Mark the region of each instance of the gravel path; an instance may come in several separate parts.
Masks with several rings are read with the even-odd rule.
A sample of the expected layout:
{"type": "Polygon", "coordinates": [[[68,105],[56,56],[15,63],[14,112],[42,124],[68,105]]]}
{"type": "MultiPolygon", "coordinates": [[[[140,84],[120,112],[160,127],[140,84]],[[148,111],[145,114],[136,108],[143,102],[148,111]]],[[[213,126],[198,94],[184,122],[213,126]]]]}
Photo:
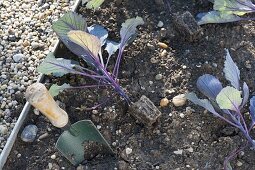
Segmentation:
{"type": "Polygon", "coordinates": [[[40,60],[44,58],[53,47],[57,39],[51,28],[51,23],[71,7],[75,1],[63,0],[17,0],[19,1],[12,0],[0,0],[0,71],[1,69],[0,78],[0,154],[11,131],[14,126],[17,119],[13,113],[17,112],[18,108],[24,107],[22,102],[24,92],[27,86],[36,81],[38,74],[36,68],[40,62],[40,60]]]}

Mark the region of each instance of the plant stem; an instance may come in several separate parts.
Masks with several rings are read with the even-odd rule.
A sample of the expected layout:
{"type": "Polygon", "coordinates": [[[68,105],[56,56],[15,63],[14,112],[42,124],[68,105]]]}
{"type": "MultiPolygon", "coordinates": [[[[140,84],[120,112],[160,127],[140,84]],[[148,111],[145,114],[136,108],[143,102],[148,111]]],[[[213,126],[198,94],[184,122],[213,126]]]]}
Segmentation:
{"type": "Polygon", "coordinates": [[[239,109],[237,109],[237,113],[238,113],[243,123],[246,133],[248,134],[249,132],[245,121],[244,118],[239,109]]]}
{"type": "Polygon", "coordinates": [[[232,122],[219,114],[217,116],[228,123],[237,128],[239,128],[239,126],[233,122],[232,122]]]}
{"type": "Polygon", "coordinates": [[[115,76],[115,81],[117,79],[119,70],[119,67],[121,59],[121,55],[122,55],[124,50],[124,46],[120,49],[119,50],[119,51],[116,63],[113,71],[113,75],[115,76]]]}
{"type": "Polygon", "coordinates": [[[234,150],[229,156],[225,158],[224,163],[224,170],[228,170],[227,167],[228,162],[229,163],[232,158],[233,160],[234,155],[235,156],[244,149],[246,148],[248,143],[246,141],[246,144],[238,149],[234,150]]]}

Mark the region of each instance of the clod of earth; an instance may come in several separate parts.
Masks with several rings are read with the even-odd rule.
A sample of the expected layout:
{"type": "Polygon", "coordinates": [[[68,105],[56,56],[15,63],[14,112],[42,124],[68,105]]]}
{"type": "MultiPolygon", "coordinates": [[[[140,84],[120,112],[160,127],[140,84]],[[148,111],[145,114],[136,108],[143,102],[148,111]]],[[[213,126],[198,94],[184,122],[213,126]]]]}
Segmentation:
{"type": "Polygon", "coordinates": [[[147,126],[152,126],[158,119],[162,114],[158,109],[153,103],[150,99],[143,95],[140,99],[140,100],[134,103],[133,102],[129,108],[129,113],[134,116],[137,120],[147,126]]]}
{"type": "Polygon", "coordinates": [[[191,42],[196,41],[200,39],[203,33],[202,34],[202,29],[197,23],[195,19],[192,14],[188,11],[185,12],[181,14],[177,13],[176,12],[173,16],[173,21],[175,29],[179,32],[179,34],[186,38],[187,40],[191,42]]]}

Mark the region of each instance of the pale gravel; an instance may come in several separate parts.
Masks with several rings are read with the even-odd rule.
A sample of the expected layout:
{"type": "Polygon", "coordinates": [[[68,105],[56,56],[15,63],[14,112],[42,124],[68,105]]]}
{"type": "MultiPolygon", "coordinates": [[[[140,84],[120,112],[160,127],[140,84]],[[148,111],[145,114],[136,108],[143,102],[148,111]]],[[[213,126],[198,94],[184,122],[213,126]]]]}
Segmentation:
{"type": "Polygon", "coordinates": [[[17,108],[23,107],[24,103],[20,103],[16,100],[19,96],[23,97],[25,89],[32,83],[36,81],[38,77],[38,73],[36,72],[36,68],[40,62],[52,49],[57,40],[57,38],[51,28],[51,23],[66,11],[70,10],[72,5],[73,5],[75,1],[63,0],[0,0],[0,80],[0,154],[10,133],[15,124],[17,117],[12,116],[14,112],[17,112],[17,108]]]}

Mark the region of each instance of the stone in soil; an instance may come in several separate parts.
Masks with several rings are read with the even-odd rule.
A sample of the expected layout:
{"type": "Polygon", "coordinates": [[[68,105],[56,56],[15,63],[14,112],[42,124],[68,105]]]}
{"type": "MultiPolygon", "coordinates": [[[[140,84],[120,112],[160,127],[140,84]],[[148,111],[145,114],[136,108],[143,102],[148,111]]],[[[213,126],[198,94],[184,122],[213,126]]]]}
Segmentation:
{"type": "Polygon", "coordinates": [[[172,99],[172,104],[173,102],[174,106],[179,107],[185,105],[187,100],[185,96],[185,94],[181,94],[176,96],[172,99]]]}
{"type": "Polygon", "coordinates": [[[129,108],[129,113],[133,116],[140,122],[147,126],[152,126],[158,119],[162,114],[158,109],[153,103],[150,99],[143,95],[140,99],[140,100],[134,103],[133,102],[129,108]]]}
{"type": "Polygon", "coordinates": [[[19,62],[23,57],[24,59],[24,55],[20,53],[18,54],[13,55],[13,59],[16,63],[19,62]]]}
{"type": "Polygon", "coordinates": [[[0,125],[0,134],[5,135],[7,134],[8,130],[7,126],[5,125],[0,125]]]}
{"type": "Polygon", "coordinates": [[[35,125],[27,125],[24,129],[21,134],[21,139],[25,142],[33,142],[35,140],[38,130],[37,126],[35,125]]]}
{"type": "Polygon", "coordinates": [[[195,19],[192,14],[188,11],[185,12],[181,14],[179,13],[175,13],[173,16],[173,23],[175,28],[179,33],[180,34],[184,37],[189,41],[192,42],[198,40],[202,35],[202,29],[197,23],[195,19]]]}

